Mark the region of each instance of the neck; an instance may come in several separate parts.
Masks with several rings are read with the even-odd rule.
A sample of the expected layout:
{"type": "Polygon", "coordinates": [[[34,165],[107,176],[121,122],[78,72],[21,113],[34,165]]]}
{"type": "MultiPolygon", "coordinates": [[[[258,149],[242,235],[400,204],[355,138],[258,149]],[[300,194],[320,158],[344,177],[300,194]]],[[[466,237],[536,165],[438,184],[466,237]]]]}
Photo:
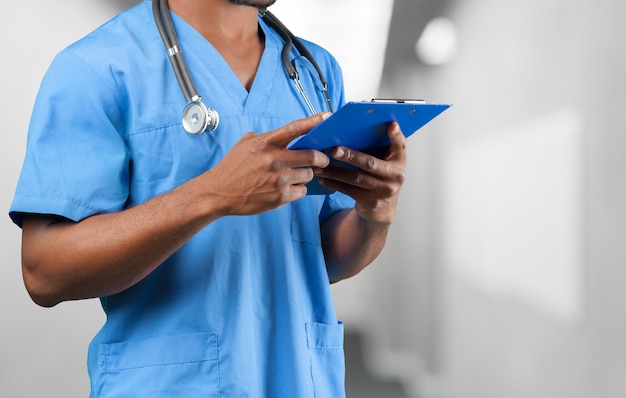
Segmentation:
{"type": "Polygon", "coordinates": [[[252,40],[258,42],[259,38],[257,17],[258,13],[258,9],[254,7],[234,5],[225,0],[169,0],[168,2],[171,10],[191,25],[208,40],[211,42],[218,40],[227,40],[240,43],[252,40]]]}
{"type": "Polygon", "coordinates": [[[209,41],[229,65],[247,90],[251,89],[262,55],[264,47],[264,40],[259,33],[258,20],[258,9],[254,7],[234,5],[225,0],[169,0],[170,10],[185,20],[209,41]]]}

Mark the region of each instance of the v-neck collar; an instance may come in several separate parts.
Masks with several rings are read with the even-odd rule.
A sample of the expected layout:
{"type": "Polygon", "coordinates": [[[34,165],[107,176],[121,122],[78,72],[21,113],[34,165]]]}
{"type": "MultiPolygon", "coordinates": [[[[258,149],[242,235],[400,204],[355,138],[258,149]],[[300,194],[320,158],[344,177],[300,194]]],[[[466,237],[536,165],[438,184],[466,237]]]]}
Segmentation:
{"type": "MultiPolygon", "coordinates": [[[[200,95],[208,98],[211,91],[218,90],[222,92],[217,97],[230,99],[233,107],[232,111],[240,114],[247,113],[262,113],[265,107],[276,77],[282,64],[280,54],[283,44],[282,40],[259,16],[258,23],[265,36],[264,50],[252,85],[249,92],[244,86],[230,66],[213,45],[207,40],[192,26],[173,12],[173,19],[181,47],[188,65],[189,70],[200,95]]],[[[226,104],[219,103],[220,111],[224,108],[226,104]]]]}

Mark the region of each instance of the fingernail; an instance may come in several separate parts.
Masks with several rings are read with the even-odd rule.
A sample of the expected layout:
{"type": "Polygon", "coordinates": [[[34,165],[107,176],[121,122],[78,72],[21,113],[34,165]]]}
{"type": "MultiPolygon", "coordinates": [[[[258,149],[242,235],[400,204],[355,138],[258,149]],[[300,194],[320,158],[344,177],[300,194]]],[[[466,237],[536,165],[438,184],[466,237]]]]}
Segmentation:
{"type": "Polygon", "coordinates": [[[337,147],[334,154],[335,158],[340,158],[344,156],[344,150],[342,149],[343,148],[337,147]]]}

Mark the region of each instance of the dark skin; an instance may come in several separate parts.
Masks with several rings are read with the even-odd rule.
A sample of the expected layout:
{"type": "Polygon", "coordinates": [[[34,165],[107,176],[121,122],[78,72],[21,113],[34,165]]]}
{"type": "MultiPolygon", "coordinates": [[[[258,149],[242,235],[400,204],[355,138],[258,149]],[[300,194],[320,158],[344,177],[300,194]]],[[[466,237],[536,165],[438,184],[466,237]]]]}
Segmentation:
{"type": "Polygon", "coordinates": [[[191,25],[211,43],[227,62],[244,86],[249,91],[252,85],[264,48],[263,38],[259,34],[258,24],[247,23],[243,24],[238,22],[243,20],[250,21],[257,18],[258,8],[253,6],[263,7],[271,4],[275,1],[222,1],[218,2],[197,0],[170,0],[168,4],[171,10],[185,20],[191,25]],[[208,15],[211,23],[206,23],[208,15]],[[222,4],[218,7],[216,3],[222,4]]]}
{"type": "MultiPolygon", "coordinates": [[[[326,187],[346,193],[356,200],[356,207],[338,213],[321,226],[322,242],[330,282],[335,282],[355,275],[373,261],[383,248],[389,228],[395,217],[399,193],[405,178],[406,156],[406,140],[396,123],[392,123],[388,130],[391,146],[386,157],[382,160],[344,147],[335,148],[332,157],[364,170],[359,172],[342,168],[329,167],[329,158],[321,152],[312,150],[291,151],[285,148],[294,138],[306,133],[329,114],[320,114],[295,121],[276,130],[260,134],[252,132],[245,134],[218,165],[175,189],[138,206],[117,213],[95,215],[79,222],[42,215],[24,215],[22,240],[22,271],[27,290],[37,304],[48,307],[64,301],[105,296],[121,292],[142,280],[199,231],[221,217],[232,215],[251,215],[266,212],[306,196],[306,185],[316,174],[326,187]]],[[[237,0],[170,0],[171,9],[185,19],[215,45],[245,86],[249,87],[254,79],[264,44],[258,34],[257,9],[253,6],[233,4],[237,0]]],[[[248,0],[260,6],[274,2],[248,0]]]]}

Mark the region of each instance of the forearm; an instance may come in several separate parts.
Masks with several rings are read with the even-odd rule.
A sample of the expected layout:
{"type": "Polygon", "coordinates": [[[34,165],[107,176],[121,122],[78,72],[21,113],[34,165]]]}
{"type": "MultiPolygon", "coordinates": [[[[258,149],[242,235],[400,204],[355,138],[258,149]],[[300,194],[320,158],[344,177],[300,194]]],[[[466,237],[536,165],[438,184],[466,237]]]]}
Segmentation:
{"type": "Polygon", "coordinates": [[[208,171],[167,193],[138,206],[117,213],[96,215],[76,223],[43,216],[26,216],[23,224],[22,265],[26,287],[34,301],[43,306],[53,306],[61,301],[110,295],[126,289],[144,278],[200,230],[218,218],[227,215],[249,215],[263,213],[303,197],[306,193],[305,185],[314,177],[311,168],[325,168],[330,160],[321,152],[310,150],[291,151],[286,148],[289,142],[304,134],[324,119],[329,114],[317,114],[308,118],[297,120],[265,134],[246,133],[218,164],[208,171]]]}
{"type": "Polygon", "coordinates": [[[168,193],[136,207],[117,213],[96,215],[77,223],[65,220],[58,222],[50,217],[25,216],[23,229],[22,260],[25,285],[34,301],[43,306],[53,306],[61,301],[104,296],[120,292],[135,284],[144,278],[196,233],[220,215],[221,208],[200,196],[197,187],[201,181],[193,181],[168,193]]]}
{"type": "Polygon", "coordinates": [[[388,128],[390,147],[385,157],[379,158],[344,147],[335,147],[332,152],[332,157],[354,168],[332,167],[315,170],[319,182],[326,188],[344,193],[355,200],[355,208],[338,213],[322,225],[322,242],[330,281],[335,282],[355,275],[372,262],[380,253],[385,243],[390,226],[394,220],[400,191],[406,177],[406,139],[397,123],[391,123],[388,128]]]}
{"type": "Polygon", "coordinates": [[[370,264],[380,253],[384,246],[391,223],[369,221],[358,215],[355,208],[338,213],[322,225],[322,241],[329,279],[333,283],[354,276],[370,264]]]}

